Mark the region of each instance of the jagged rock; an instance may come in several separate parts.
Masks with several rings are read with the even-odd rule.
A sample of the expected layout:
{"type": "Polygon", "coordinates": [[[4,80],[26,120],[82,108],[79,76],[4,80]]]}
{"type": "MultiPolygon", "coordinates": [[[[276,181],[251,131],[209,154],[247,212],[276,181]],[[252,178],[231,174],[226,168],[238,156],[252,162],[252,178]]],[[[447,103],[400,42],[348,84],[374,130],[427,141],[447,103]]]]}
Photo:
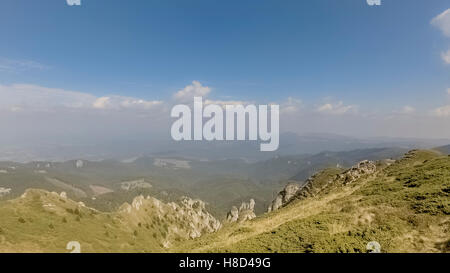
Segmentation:
{"type": "Polygon", "coordinates": [[[314,196],[330,184],[344,184],[342,185],[350,184],[364,175],[369,175],[375,173],[377,169],[375,162],[367,160],[364,160],[341,173],[333,177],[330,177],[319,182],[316,181],[320,173],[315,174],[306,180],[301,188],[298,184],[290,183],[282,190],[272,202],[268,209],[269,212],[279,209],[295,199],[302,199],[310,196],[314,196]]]}
{"type": "Polygon", "coordinates": [[[356,180],[362,176],[363,175],[371,174],[375,172],[376,170],[376,164],[371,161],[365,160],[360,162],[356,165],[339,175],[339,181],[340,179],[343,184],[348,184],[356,180]]]}
{"type": "Polygon", "coordinates": [[[61,192],[60,195],[61,198],[67,198],[67,196],[66,192],[61,192]]]}
{"type": "MultiPolygon", "coordinates": [[[[143,195],[135,197],[131,204],[126,203],[121,206],[119,210],[126,218],[135,223],[144,223],[149,216],[156,217],[161,221],[167,223],[167,236],[176,236],[188,239],[196,238],[206,233],[210,233],[218,231],[221,227],[221,223],[210,214],[206,209],[206,204],[202,201],[197,199],[193,199],[184,196],[179,201],[175,202],[165,203],[155,198],[148,196],[145,199],[143,195]]],[[[168,245],[163,242],[162,245],[168,245]]]]}
{"type": "Polygon", "coordinates": [[[247,203],[248,202],[243,202],[238,210],[236,206],[233,206],[229,213],[227,215],[226,221],[230,223],[235,222],[243,222],[249,220],[250,220],[256,217],[256,215],[254,211],[255,203],[254,199],[249,199],[251,200],[247,203]]]}
{"type": "Polygon", "coordinates": [[[191,220],[190,223],[193,230],[192,230],[190,238],[195,238],[200,236],[207,231],[209,233],[218,231],[221,227],[221,223],[210,214],[206,209],[206,204],[202,200],[196,199],[192,199],[188,197],[182,197],[179,204],[175,204],[175,210],[181,212],[182,215],[188,215],[191,220]]]}
{"type": "Polygon", "coordinates": [[[300,185],[295,183],[288,183],[282,191],[278,193],[276,197],[272,202],[268,209],[268,212],[270,212],[278,209],[288,202],[293,198],[300,187],[300,185]]]}
{"type": "Polygon", "coordinates": [[[132,203],[132,207],[138,211],[139,211],[139,210],[142,205],[144,201],[145,200],[143,196],[141,196],[143,195],[139,196],[134,199],[132,203]]]}
{"type": "Polygon", "coordinates": [[[227,222],[236,222],[238,220],[239,216],[239,211],[236,206],[233,206],[229,213],[227,215],[227,222]]]}

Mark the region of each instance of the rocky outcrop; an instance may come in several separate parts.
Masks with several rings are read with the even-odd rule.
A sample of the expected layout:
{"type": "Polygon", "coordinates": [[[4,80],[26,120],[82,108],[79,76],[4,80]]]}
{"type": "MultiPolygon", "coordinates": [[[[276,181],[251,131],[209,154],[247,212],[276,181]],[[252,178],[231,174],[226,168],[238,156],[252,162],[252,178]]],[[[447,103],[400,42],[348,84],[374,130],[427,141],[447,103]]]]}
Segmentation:
{"type": "Polygon", "coordinates": [[[294,183],[288,183],[282,191],[278,193],[275,199],[273,200],[268,209],[268,212],[270,212],[278,209],[291,200],[295,195],[299,189],[301,185],[294,183]]]}
{"type": "Polygon", "coordinates": [[[221,227],[221,223],[210,214],[206,209],[206,204],[202,200],[196,199],[192,199],[188,197],[182,197],[178,203],[172,202],[168,204],[171,206],[183,216],[187,216],[190,220],[190,227],[192,227],[190,234],[190,238],[195,238],[200,236],[205,233],[210,233],[218,231],[221,227]]]}
{"type": "MultiPolygon", "coordinates": [[[[167,238],[175,237],[179,237],[187,239],[191,239],[196,238],[204,234],[218,231],[221,227],[221,223],[210,214],[206,209],[206,205],[202,200],[194,199],[187,197],[182,197],[178,202],[165,203],[155,198],[148,196],[145,199],[142,195],[135,198],[131,204],[126,203],[121,206],[119,211],[128,221],[137,225],[142,225],[142,223],[153,223],[155,218],[160,225],[167,226],[167,238]]],[[[170,240],[167,240],[162,244],[166,246],[170,245],[170,240]]]]}
{"type": "Polygon", "coordinates": [[[356,180],[362,176],[364,175],[373,174],[376,170],[377,168],[375,163],[371,161],[367,160],[365,160],[358,163],[358,164],[347,170],[338,176],[337,180],[339,180],[344,184],[349,184],[356,180]]]}
{"type": "Polygon", "coordinates": [[[228,212],[226,220],[228,223],[239,222],[243,222],[249,220],[250,220],[256,217],[256,215],[254,211],[255,203],[254,199],[249,199],[251,200],[247,203],[242,201],[241,207],[240,205],[239,209],[235,206],[234,205],[230,211],[231,212],[228,212]]]}
{"type": "Polygon", "coordinates": [[[367,160],[364,160],[348,169],[343,172],[334,175],[329,173],[325,170],[315,174],[306,180],[302,187],[297,184],[290,183],[282,190],[272,202],[268,209],[269,212],[279,209],[295,199],[303,199],[312,196],[314,196],[320,192],[331,184],[335,185],[339,184],[346,185],[351,183],[363,176],[375,173],[377,169],[375,162],[367,160]]]}

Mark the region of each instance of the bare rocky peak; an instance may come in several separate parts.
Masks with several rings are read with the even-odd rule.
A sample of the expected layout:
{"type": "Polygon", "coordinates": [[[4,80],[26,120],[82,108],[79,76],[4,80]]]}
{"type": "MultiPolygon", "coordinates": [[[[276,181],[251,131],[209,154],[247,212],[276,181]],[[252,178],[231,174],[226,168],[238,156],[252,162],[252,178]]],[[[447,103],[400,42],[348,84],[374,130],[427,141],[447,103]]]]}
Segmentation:
{"type": "Polygon", "coordinates": [[[210,233],[218,231],[221,227],[220,221],[214,218],[206,209],[206,203],[201,200],[197,199],[192,199],[185,196],[177,203],[173,202],[169,203],[174,209],[183,215],[187,215],[191,220],[190,226],[196,227],[192,231],[190,235],[191,238],[195,238],[200,236],[204,233],[210,233]]]}
{"type": "Polygon", "coordinates": [[[239,222],[243,222],[249,220],[250,220],[256,217],[256,215],[254,211],[255,203],[254,199],[249,199],[251,200],[247,203],[248,202],[242,202],[242,203],[239,208],[239,209],[235,206],[231,207],[233,208],[228,212],[226,220],[228,223],[239,222]]]}
{"type": "Polygon", "coordinates": [[[120,208],[120,212],[135,222],[145,222],[149,216],[158,218],[169,223],[176,223],[171,227],[169,227],[169,232],[185,238],[196,238],[206,233],[210,233],[218,231],[221,227],[221,223],[210,214],[206,209],[206,204],[202,200],[196,199],[192,199],[188,197],[183,197],[177,202],[165,203],[155,198],[148,196],[145,199],[142,195],[135,198],[134,199],[131,204],[125,203],[120,208]]]}
{"type": "Polygon", "coordinates": [[[329,178],[325,181],[317,182],[319,174],[315,174],[306,180],[303,186],[293,183],[287,184],[283,190],[277,195],[268,208],[268,212],[274,211],[284,206],[296,198],[300,199],[315,195],[330,184],[341,184],[345,185],[353,182],[363,176],[375,173],[377,169],[376,163],[368,160],[364,160],[341,173],[329,178]]]}

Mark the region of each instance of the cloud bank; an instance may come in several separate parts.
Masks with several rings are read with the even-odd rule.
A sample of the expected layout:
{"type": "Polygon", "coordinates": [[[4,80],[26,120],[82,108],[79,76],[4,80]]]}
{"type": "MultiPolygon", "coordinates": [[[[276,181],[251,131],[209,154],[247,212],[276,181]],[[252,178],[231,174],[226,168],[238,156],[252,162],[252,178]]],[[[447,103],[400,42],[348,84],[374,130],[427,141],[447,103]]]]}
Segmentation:
{"type": "Polygon", "coordinates": [[[83,109],[113,109],[117,110],[124,109],[151,109],[164,103],[156,100],[152,101],[129,97],[114,95],[102,97],[97,97],[88,93],[73,91],[57,88],[51,88],[28,84],[14,84],[12,85],[0,85],[0,108],[4,110],[9,109],[15,111],[46,111],[53,110],[56,108],[83,109]]]}

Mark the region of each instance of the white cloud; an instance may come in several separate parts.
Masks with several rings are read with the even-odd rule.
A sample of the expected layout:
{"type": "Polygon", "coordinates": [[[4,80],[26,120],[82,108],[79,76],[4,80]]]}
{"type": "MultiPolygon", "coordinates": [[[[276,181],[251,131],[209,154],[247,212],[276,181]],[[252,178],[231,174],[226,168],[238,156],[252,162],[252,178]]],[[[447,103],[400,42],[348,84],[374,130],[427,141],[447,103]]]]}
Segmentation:
{"type": "Polygon", "coordinates": [[[442,31],[444,35],[450,37],[450,9],[448,9],[443,12],[432,19],[431,24],[437,27],[442,31]]]}
{"type": "Polygon", "coordinates": [[[117,96],[113,96],[101,97],[96,99],[92,105],[94,108],[99,109],[149,109],[162,104],[162,101],[148,101],[129,97],[117,96]]]}
{"type": "Polygon", "coordinates": [[[105,109],[111,107],[110,97],[101,97],[97,99],[96,99],[93,104],[93,107],[99,109],[105,109]]]}
{"type": "Polygon", "coordinates": [[[176,101],[183,102],[192,102],[194,97],[196,96],[200,96],[205,97],[209,94],[211,90],[210,88],[206,86],[202,86],[202,84],[201,83],[197,81],[193,81],[191,85],[188,85],[184,88],[175,93],[173,97],[176,101]]]}
{"type": "Polygon", "coordinates": [[[333,104],[334,103],[327,103],[320,106],[316,109],[317,112],[330,114],[337,115],[348,113],[353,113],[357,112],[358,107],[355,105],[344,105],[342,101],[337,102],[333,104]]]}
{"type": "Polygon", "coordinates": [[[443,61],[447,64],[450,64],[450,50],[449,50],[445,52],[443,52],[441,53],[441,57],[443,61]]]}
{"type": "Polygon", "coordinates": [[[403,107],[399,113],[404,114],[411,114],[415,112],[417,110],[414,107],[406,105],[406,106],[403,107]]]}
{"type": "Polygon", "coordinates": [[[298,99],[290,97],[288,97],[288,99],[280,104],[280,112],[283,113],[295,113],[299,111],[302,107],[302,101],[298,99]]]}
{"type": "Polygon", "coordinates": [[[436,116],[437,117],[450,117],[450,105],[444,105],[446,106],[439,107],[435,109],[432,111],[432,115],[436,116]]]}
{"type": "MultiPolygon", "coordinates": [[[[450,105],[443,105],[445,106],[438,107],[430,111],[431,115],[431,116],[436,117],[450,117],[450,105]]],[[[446,92],[449,97],[450,95],[450,88],[447,88],[446,92]]]]}
{"type": "Polygon", "coordinates": [[[111,109],[149,109],[155,106],[162,104],[162,101],[148,101],[140,99],[113,95],[106,97],[99,97],[86,93],[56,88],[49,88],[35,85],[25,84],[15,84],[11,85],[0,85],[0,108],[7,109],[14,111],[39,110],[47,111],[53,108],[76,108],[111,109]]]}

